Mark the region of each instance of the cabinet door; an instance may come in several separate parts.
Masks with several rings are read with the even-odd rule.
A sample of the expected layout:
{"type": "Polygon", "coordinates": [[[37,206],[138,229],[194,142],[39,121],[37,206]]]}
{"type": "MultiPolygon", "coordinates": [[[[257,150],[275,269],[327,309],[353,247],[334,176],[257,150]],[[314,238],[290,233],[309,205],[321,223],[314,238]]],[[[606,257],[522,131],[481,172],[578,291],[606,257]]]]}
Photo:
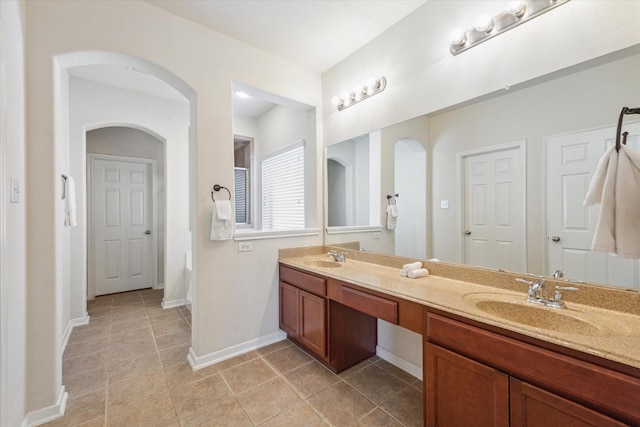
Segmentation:
{"type": "Polygon", "coordinates": [[[585,427],[591,426],[596,427],[625,426],[621,423],[585,407],[541,389],[513,378],[511,378],[510,388],[511,402],[511,425],[515,427],[546,427],[550,426],[585,427]]]}
{"type": "Polygon", "coordinates": [[[300,328],[299,341],[311,351],[324,359],[327,354],[327,342],[326,299],[307,292],[300,290],[300,328]]]}
{"type": "Polygon", "coordinates": [[[471,426],[488,427],[492,426],[501,427],[509,427],[509,380],[506,374],[430,343],[425,343],[425,361],[424,368],[427,373],[426,378],[425,398],[426,426],[450,427],[471,426]]]}
{"type": "Polygon", "coordinates": [[[280,328],[288,334],[290,338],[298,340],[300,328],[300,291],[299,289],[284,282],[280,281],[280,328]]]}

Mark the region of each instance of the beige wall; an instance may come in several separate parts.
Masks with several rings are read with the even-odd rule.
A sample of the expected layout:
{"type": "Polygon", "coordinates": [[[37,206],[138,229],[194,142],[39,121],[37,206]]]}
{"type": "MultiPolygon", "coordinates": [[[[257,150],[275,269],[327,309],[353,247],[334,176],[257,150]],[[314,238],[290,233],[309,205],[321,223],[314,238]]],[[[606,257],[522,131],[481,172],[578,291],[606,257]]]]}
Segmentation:
{"type": "MultiPolygon", "coordinates": [[[[321,243],[321,236],[261,240],[254,242],[252,252],[238,253],[235,241],[211,242],[209,238],[212,204],[209,190],[216,183],[233,188],[233,164],[231,82],[235,80],[321,109],[320,76],[316,73],[243,44],[138,1],[119,2],[105,1],[30,1],[26,3],[28,23],[28,60],[27,83],[30,88],[29,107],[29,180],[33,189],[29,199],[30,230],[29,253],[31,274],[29,284],[34,299],[29,303],[39,314],[30,319],[41,340],[32,339],[29,364],[34,367],[29,376],[29,404],[31,410],[55,404],[60,390],[60,311],[64,304],[54,250],[59,240],[54,200],[61,194],[52,181],[66,164],[55,160],[59,153],[64,154],[64,133],[55,132],[65,121],[55,122],[63,110],[54,108],[65,97],[54,97],[56,64],[69,58],[58,56],[76,52],[73,57],[81,61],[83,51],[108,51],[128,55],[162,67],[193,90],[191,131],[195,144],[192,149],[194,194],[193,225],[194,248],[193,353],[198,357],[208,357],[233,346],[254,345],[258,339],[278,334],[277,249],[283,246],[297,246],[321,243]],[[230,319],[234,319],[233,328],[228,327],[230,319]]],[[[321,139],[321,120],[316,117],[316,139],[321,139]]],[[[315,216],[319,224],[321,212],[318,207],[315,216]]]]}

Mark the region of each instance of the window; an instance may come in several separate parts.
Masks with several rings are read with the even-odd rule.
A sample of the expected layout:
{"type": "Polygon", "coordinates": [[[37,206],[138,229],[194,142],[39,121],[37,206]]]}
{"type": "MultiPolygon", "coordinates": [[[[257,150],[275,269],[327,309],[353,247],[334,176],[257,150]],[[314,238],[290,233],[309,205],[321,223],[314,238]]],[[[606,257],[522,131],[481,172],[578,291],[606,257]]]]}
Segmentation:
{"type": "Polygon", "coordinates": [[[252,188],[251,181],[251,177],[253,150],[253,139],[239,136],[234,136],[234,171],[235,193],[235,209],[236,225],[242,227],[246,227],[251,225],[252,188]]]}
{"type": "Polygon", "coordinates": [[[305,185],[304,168],[305,145],[304,140],[262,159],[262,229],[267,230],[305,229],[305,185]]]}

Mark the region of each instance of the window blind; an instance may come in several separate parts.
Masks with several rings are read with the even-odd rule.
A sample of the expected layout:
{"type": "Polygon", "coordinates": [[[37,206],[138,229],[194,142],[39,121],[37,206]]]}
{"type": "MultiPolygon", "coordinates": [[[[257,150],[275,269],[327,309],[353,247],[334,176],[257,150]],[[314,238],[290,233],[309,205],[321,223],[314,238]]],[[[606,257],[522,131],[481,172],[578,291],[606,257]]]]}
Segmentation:
{"type": "Polygon", "coordinates": [[[266,158],[262,162],[262,229],[267,230],[301,229],[305,227],[304,147],[304,141],[291,146],[286,149],[266,158]]]}

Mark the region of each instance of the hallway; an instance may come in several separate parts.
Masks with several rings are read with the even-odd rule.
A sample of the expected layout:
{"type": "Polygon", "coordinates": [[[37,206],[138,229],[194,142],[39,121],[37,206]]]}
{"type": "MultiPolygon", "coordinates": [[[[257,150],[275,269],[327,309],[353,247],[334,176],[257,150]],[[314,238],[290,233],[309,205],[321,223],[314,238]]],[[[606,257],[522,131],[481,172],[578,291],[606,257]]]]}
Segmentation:
{"type": "Polygon", "coordinates": [[[74,329],[63,357],[63,381],[69,394],[65,417],[45,425],[49,427],[58,426],[150,426],[154,427],[288,425],[294,426],[353,425],[422,426],[422,382],[375,356],[338,376],[330,372],[287,340],[276,343],[194,372],[186,360],[191,341],[190,312],[184,307],[163,310],[160,305],[163,291],[149,289],[99,297],[87,304],[92,323],[74,329]]]}

